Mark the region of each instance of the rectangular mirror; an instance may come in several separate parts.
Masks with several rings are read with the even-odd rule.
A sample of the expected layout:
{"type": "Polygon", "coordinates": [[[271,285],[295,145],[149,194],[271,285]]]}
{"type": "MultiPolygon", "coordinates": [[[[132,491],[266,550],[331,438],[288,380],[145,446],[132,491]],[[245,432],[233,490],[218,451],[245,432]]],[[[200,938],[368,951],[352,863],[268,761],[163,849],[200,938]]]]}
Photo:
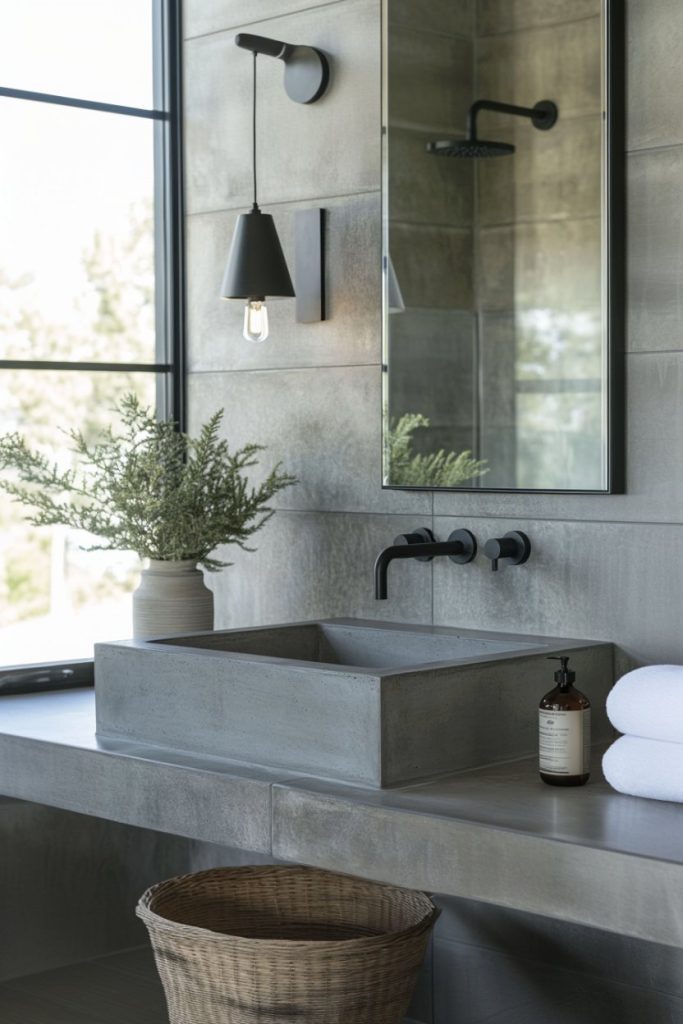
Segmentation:
{"type": "Polygon", "coordinates": [[[623,488],[623,282],[623,2],[613,0],[384,0],[383,201],[384,315],[383,319],[384,487],[514,491],[616,492],[623,488]]]}

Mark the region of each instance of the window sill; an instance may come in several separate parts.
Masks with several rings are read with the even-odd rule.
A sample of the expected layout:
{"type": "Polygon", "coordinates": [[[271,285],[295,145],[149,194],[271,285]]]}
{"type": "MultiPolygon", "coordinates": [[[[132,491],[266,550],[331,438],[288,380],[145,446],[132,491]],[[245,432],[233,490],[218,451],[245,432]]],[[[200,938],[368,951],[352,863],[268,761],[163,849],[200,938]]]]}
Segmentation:
{"type": "Polygon", "coordinates": [[[79,660],[70,662],[38,664],[0,668],[0,696],[46,692],[94,686],[94,660],[79,660]]]}

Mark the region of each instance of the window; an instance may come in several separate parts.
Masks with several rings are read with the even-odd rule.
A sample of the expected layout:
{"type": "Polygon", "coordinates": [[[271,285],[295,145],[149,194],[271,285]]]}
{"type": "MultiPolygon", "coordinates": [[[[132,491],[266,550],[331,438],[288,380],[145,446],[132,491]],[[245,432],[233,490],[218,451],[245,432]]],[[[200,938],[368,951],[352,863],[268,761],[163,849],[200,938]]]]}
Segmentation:
{"type": "MultiPolygon", "coordinates": [[[[0,55],[0,433],[17,430],[67,468],[74,458],[64,431],[77,427],[90,434],[115,421],[114,406],[123,393],[134,391],[166,417],[183,420],[181,247],[179,0],[116,0],[116,4],[87,0],[24,0],[3,5],[0,55]]],[[[130,592],[137,583],[138,562],[131,552],[84,552],[89,539],[65,529],[34,528],[25,522],[23,509],[0,494],[0,664],[8,666],[91,658],[93,641],[131,636],[130,592]]]]}

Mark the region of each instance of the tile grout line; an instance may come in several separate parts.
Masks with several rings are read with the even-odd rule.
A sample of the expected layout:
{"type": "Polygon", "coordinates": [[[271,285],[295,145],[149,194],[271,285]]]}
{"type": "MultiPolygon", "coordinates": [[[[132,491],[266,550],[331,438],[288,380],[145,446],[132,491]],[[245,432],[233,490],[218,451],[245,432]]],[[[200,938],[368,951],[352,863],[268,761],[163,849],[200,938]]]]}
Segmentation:
{"type": "MultiPolygon", "coordinates": [[[[229,368],[188,368],[188,376],[203,376],[211,374],[217,375],[263,373],[309,372],[323,370],[336,370],[374,368],[381,368],[383,364],[378,359],[368,362],[338,363],[296,365],[266,366],[229,368]]],[[[679,349],[645,350],[629,350],[625,352],[626,358],[637,357],[652,357],[664,355],[683,356],[683,348],[679,349]]],[[[492,310],[485,313],[488,318],[504,318],[513,315],[514,311],[504,311],[492,310]]]]}
{"type": "MultiPolygon", "coordinates": [[[[627,981],[610,977],[610,984],[630,990],[661,994],[680,998],[677,992],[670,989],[656,987],[646,988],[640,984],[633,984],[627,981]]],[[[492,947],[487,945],[468,941],[464,939],[445,936],[438,936],[434,941],[449,947],[463,945],[474,950],[491,952],[492,947]]],[[[556,964],[553,968],[572,976],[595,979],[599,979],[604,976],[590,968],[578,968],[556,964]]],[[[515,960],[537,965],[543,968],[548,968],[548,963],[537,956],[514,953],[505,953],[504,955],[515,960]]],[[[590,927],[585,925],[563,920],[562,924],[567,924],[577,928],[582,928],[586,929],[590,927]]],[[[512,912],[524,914],[525,910],[512,912]]],[[[678,947],[665,947],[669,949],[678,949],[678,947]]],[[[617,932],[616,937],[622,937],[617,932]]],[[[509,909],[501,907],[497,909],[509,909]]],[[[532,912],[529,916],[535,916],[532,912]]]]}
{"type": "MultiPolygon", "coordinates": [[[[274,207],[296,206],[297,208],[303,205],[317,204],[366,196],[381,196],[382,190],[380,186],[344,192],[310,197],[299,197],[292,199],[284,199],[260,202],[261,207],[265,210],[274,207]]],[[[185,220],[206,216],[214,216],[225,213],[230,214],[249,207],[251,200],[245,200],[245,202],[234,205],[208,209],[209,210],[185,210],[185,220]]]]}
{"type": "MultiPolygon", "coordinates": [[[[501,221],[483,222],[480,229],[481,231],[524,226],[564,224],[578,222],[595,221],[600,222],[600,215],[588,214],[580,214],[574,215],[570,214],[565,216],[529,218],[522,218],[512,221],[501,221]]],[[[448,224],[443,222],[421,221],[413,221],[397,218],[392,218],[391,224],[411,228],[418,228],[441,229],[449,231],[458,231],[466,233],[471,233],[473,229],[473,223],[461,224],[448,224]]]]}
{"type": "Polygon", "coordinates": [[[662,143],[658,143],[648,146],[640,146],[625,150],[626,157],[635,156],[660,151],[683,149],[683,140],[678,142],[662,143]]]}
{"type": "Polygon", "coordinates": [[[551,22],[544,24],[531,24],[519,26],[501,31],[481,35],[475,32],[476,41],[485,40],[493,40],[505,37],[527,33],[543,31],[550,31],[591,21],[600,20],[600,13],[596,14],[589,14],[584,16],[557,22],[551,22]]]}
{"type": "Polygon", "coordinates": [[[268,17],[260,18],[251,21],[235,23],[205,32],[194,35],[183,36],[183,44],[196,40],[207,38],[227,32],[232,32],[267,22],[298,16],[298,15],[333,7],[346,2],[346,0],[327,0],[327,2],[309,5],[279,14],[274,14],[268,17]]]}
{"type": "MultiPolygon", "coordinates": [[[[646,520],[609,519],[540,516],[536,513],[522,514],[518,512],[472,513],[451,513],[434,511],[433,523],[440,519],[461,520],[508,520],[525,522],[607,526],[620,526],[654,528],[659,527],[679,529],[683,525],[683,521],[668,520],[664,521],[646,520]]],[[[400,518],[404,519],[429,513],[419,509],[402,511],[382,510],[302,508],[272,507],[279,514],[337,516],[359,516],[379,518],[400,518]]],[[[423,495],[430,492],[421,491],[416,493],[423,495]]],[[[563,496],[558,491],[558,497],[563,496]]]]}

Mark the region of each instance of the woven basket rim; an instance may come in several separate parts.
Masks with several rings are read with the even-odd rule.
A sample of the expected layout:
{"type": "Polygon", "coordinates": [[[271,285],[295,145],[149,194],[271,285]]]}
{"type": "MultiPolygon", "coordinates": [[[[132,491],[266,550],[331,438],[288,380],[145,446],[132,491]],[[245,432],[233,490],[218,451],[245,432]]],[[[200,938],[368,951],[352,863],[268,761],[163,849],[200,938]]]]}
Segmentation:
{"type": "Polygon", "coordinates": [[[216,868],[175,876],[150,886],[141,896],[136,907],[136,915],[156,931],[182,935],[207,944],[257,947],[265,950],[269,946],[278,949],[305,952],[314,951],[319,954],[350,952],[409,941],[432,927],[441,912],[424,892],[335,872],[298,865],[263,865],[216,868]],[[160,892],[190,880],[195,882],[207,877],[224,876],[237,878],[241,875],[277,874],[288,875],[305,874],[341,878],[358,885],[382,889],[410,897],[423,904],[425,913],[421,919],[408,927],[367,936],[329,940],[274,938],[256,938],[230,933],[220,932],[197,925],[174,921],[159,914],[149,905],[160,892]]]}

